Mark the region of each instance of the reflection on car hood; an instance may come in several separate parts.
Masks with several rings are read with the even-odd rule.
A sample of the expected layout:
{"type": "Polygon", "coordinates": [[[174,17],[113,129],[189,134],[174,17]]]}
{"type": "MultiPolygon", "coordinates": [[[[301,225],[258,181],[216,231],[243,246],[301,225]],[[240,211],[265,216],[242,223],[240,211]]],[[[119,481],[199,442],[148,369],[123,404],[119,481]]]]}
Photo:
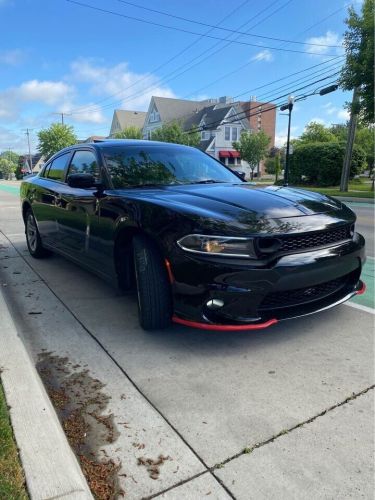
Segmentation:
{"type": "Polygon", "coordinates": [[[246,183],[239,184],[211,184],[201,185],[197,184],[176,186],[166,186],[161,188],[134,190],[131,195],[138,197],[145,198],[149,201],[153,200],[157,203],[165,205],[174,205],[178,208],[192,208],[197,211],[206,211],[227,214],[238,209],[253,213],[256,218],[270,218],[274,219],[296,217],[339,211],[343,208],[342,202],[317,193],[297,189],[273,186],[265,188],[256,188],[246,183]]]}

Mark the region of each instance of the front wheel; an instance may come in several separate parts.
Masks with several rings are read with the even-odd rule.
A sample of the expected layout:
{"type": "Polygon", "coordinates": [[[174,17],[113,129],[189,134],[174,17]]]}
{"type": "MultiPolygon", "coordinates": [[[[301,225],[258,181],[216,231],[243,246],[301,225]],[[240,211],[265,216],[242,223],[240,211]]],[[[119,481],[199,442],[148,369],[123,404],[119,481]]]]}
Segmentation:
{"type": "Polygon", "coordinates": [[[39,233],[34,215],[31,209],[29,209],[26,214],[25,219],[25,229],[27,246],[30,254],[35,258],[41,258],[46,257],[49,253],[42,245],[41,239],[39,233]]]}
{"type": "Polygon", "coordinates": [[[143,236],[136,236],[133,241],[135,275],[136,281],[138,302],[139,320],[143,329],[148,330],[163,329],[168,327],[171,323],[172,309],[172,303],[170,285],[168,281],[167,273],[161,256],[155,244],[143,236]]]}

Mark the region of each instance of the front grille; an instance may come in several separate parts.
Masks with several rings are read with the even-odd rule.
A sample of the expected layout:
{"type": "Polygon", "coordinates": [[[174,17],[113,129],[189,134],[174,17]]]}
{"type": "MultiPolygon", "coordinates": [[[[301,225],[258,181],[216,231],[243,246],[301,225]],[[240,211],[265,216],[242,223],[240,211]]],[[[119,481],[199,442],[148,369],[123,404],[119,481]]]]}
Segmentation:
{"type": "Polygon", "coordinates": [[[265,310],[288,307],[305,303],[321,299],[338,291],[347,284],[349,277],[348,275],[320,284],[308,287],[285,291],[271,293],[266,296],[260,305],[259,310],[265,310]]]}
{"type": "Polygon", "coordinates": [[[346,225],[339,228],[324,231],[294,235],[284,236],[280,237],[281,245],[278,251],[285,252],[295,251],[328,245],[349,239],[352,237],[352,230],[351,225],[346,225]]]}

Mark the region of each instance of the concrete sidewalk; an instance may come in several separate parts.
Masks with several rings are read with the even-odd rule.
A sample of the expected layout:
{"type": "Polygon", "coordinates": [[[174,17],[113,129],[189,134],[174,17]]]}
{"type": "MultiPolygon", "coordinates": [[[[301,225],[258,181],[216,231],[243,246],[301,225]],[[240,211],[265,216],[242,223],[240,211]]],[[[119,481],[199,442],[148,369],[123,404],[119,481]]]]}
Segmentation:
{"type": "Polygon", "coordinates": [[[1,320],[0,351],[0,360],[1,378],[10,414],[13,429],[25,475],[28,491],[31,498],[37,500],[44,500],[56,498],[79,499],[93,499],[91,493],[78,463],[67,441],[56,414],[40,379],[27,353],[9,312],[0,286],[0,316],[1,320]]]}

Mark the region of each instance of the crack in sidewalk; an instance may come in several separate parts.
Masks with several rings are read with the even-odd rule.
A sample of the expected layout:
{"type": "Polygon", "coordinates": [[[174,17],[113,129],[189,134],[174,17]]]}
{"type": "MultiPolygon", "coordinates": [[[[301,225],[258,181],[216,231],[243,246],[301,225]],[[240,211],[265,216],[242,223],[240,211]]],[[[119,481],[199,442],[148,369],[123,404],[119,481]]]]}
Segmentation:
{"type": "Polygon", "coordinates": [[[344,400],[326,409],[310,418],[287,429],[281,431],[267,440],[254,444],[253,446],[244,448],[242,451],[232,456],[210,468],[211,472],[214,473],[215,469],[219,469],[223,467],[228,463],[233,460],[245,454],[250,454],[255,450],[273,442],[277,439],[284,435],[288,434],[293,431],[306,425],[311,423],[320,417],[324,416],[331,411],[344,405],[352,401],[365,394],[371,390],[375,388],[375,383],[365,389],[348,397],[344,400]]]}

